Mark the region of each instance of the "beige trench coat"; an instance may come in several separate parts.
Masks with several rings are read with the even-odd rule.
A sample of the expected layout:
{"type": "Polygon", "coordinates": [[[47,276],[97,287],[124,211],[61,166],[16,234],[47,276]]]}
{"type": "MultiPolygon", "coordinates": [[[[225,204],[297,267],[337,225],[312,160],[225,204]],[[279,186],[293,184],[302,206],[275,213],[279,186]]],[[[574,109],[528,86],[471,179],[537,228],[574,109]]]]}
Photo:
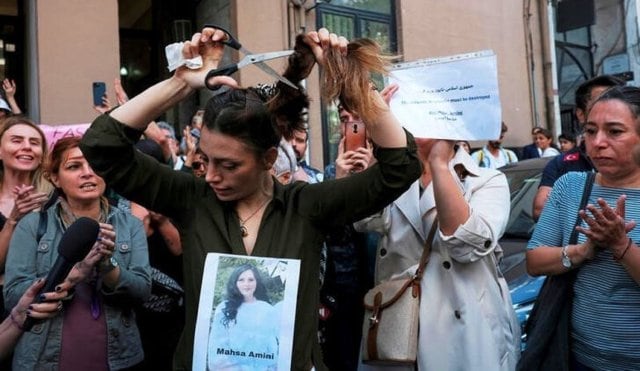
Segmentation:
{"type": "MultiPolygon", "coordinates": [[[[505,176],[496,170],[479,168],[466,152],[458,151],[450,164],[451,171],[457,177],[453,167],[458,164],[464,166],[470,175],[458,183],[470,207],[470,218],[450,236],[444,236],[439,230],[436,234],[429,263],[422,280],[418,350],[418,369],[423,371],[458,370],[514,370],[519,355],[520,343],[520,331],[506,282],[495,266],[502,253],[498,241],[504,231],[509,216],[510,196],[505,176]]],[[[356,229],[363,231],[378,231],[382,236],[377,250],[376,265],[376,283],[394,276],[414,273],[435,214],[435,202],[431,183],[420,196],[419,183],[415,182],[410,189],[379,214],[356,223],[356,229]]],[[[411,370],[411,367],[374,367],[361,365],[361,370],[411,370]]]]}

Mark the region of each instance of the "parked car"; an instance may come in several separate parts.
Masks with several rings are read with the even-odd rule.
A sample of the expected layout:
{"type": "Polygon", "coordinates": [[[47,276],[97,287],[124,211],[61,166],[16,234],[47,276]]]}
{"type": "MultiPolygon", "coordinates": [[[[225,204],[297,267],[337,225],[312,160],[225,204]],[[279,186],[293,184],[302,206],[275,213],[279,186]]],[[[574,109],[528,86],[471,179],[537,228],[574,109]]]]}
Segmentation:
{"type": "Polygon", "coordinates": [[[507,165],[499,169],[506,175],[510,187],[511,205],[510,215],[505,233],[500,240],[500,244],[504,252],[504,256],[500,263],[500,268],[508,283],[514,308],[522,330],[522,350],[526,344],[526,335],[524,331],[524,326],[545,278],[544,276],[534,277],[527,274],[525,257],[527,244],[534,230],[535,222],[532,217],[532,209],[533,201],[541,179],[542,171],[551,158],[547,157],[521,161],[507,165]]]}

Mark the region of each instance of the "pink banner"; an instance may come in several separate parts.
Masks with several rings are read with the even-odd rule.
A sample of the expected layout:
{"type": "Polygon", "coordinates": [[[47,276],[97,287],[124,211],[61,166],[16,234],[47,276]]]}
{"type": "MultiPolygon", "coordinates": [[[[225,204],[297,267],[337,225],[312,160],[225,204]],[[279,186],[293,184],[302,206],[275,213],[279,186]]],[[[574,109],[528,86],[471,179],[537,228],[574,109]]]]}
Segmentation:
{"type": "Polygon", "coordinates": [[[75,136],[82,136],[91,124],[87,123],[85,124],[59,125],[54,126],[46,125],[39,125],[45,134],[46,140],[50,150],[56,142],[58,140],[64,137],[75,136]]]}

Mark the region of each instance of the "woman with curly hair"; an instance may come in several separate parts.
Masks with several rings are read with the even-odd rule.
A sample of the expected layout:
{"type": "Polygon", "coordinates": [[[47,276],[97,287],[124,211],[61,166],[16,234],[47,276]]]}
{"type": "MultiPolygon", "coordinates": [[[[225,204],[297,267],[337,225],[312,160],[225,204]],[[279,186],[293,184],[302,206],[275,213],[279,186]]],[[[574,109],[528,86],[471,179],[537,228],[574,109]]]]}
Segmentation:
{"type": "Polygon", "coordinates": [[[257,370],[277,370],[278,335],[277,320],[275,320],[276,311],[270,303],[260,271],[255,266],[248,264],[242,264],[234,270],[227,281],[225,300],[217,306],[211,324],[209,339],[209,356],[216,353],[217,357],[209,358],[208,363],[209,370],[257,370]],[[271,356],[263,358],[256,358],[248,356],[252,351],[271,356]],[[234,356],[244,352],[245,357],[234,356]],[[228,354],[235,355],[231,357],[219,356],[228,354]]]}

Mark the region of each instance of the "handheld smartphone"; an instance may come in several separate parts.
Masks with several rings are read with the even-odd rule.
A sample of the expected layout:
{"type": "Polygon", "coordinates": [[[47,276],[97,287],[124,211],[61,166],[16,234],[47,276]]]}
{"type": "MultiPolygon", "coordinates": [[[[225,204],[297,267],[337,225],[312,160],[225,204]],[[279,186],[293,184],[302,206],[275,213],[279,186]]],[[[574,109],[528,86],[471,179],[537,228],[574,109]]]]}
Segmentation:
{"type": "Polygon", "coordinates": [[[345,139],[345,145],[344,147],[345,151],[354,151],[361,147],[366,147],[366,130],[364,124],[361,122],[349,122],[346,124],[345,139]]]}
{"type": "Polygon", "coordinates": [[[196,128],[192,128],[190,131],[190,134],[195,138],[198,140],[200,139],[200,130],[196,128]]]}
{"type": "Polygon", "coordinates": [[[94,106],[102,106],[103,104],[103,96],[105,95],[106,91],[106,84],[103,82],[93,82],[92,84],[93,98],[93,102],[94,106]]]}

